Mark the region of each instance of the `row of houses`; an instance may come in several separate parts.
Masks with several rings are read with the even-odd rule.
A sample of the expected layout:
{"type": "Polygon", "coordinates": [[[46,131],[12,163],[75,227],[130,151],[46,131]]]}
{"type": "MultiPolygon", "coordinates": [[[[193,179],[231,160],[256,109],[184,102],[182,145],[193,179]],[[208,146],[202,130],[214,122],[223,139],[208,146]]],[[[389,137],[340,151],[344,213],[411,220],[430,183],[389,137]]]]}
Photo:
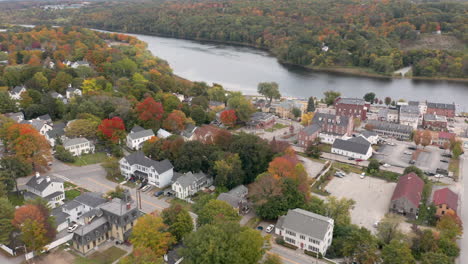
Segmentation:
{"type": "MultiPolygon", "coordinates": [[[[82,91],[79,89],[72,87],[70,83],[69,85],[65,92],[65,95],[60,94],[56,92],[50,92],[51,97],[59,100],[66,104],[70,100],[74,97],[78,96],[82,96],[82,91]]],[[[15,87],[9,91],[9,95],[11,99],[16,100],[21,100],[21,95],[28,90],[26,88],[24,85],[20,85],[15,87]]]]}

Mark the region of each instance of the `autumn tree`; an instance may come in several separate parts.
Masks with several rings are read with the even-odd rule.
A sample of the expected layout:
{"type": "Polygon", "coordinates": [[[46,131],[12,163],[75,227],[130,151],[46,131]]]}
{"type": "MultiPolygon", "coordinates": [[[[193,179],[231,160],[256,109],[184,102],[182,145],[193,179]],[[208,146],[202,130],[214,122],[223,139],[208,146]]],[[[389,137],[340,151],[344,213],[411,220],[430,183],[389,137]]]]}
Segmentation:
{"type": "Polygon", "coordinates": [[[301,123],[303,126],[307,126],[311,124],[314,117],[315,112],[308,112],[303,114],[302,115],[301,119],[301,123]]]}
{"type": "Polygon", "coordinates": [[[164,112],[163,107],[161,103],[157,102],[151,97],[150,96],[146,98],[141,102],[140,102],[136,105],[135,110],[138,116],[138,119],[148,126],[149,127],[155,128],[159,121],[161,121],[163,117],[164,112]]]}
{"type": "Polygon", "coordinates": [[[424,148],[425,147],[431,144],[432,140],[432,135],[431,131],[427,130],[426,130],[422,133],[421,138],[421,144],[424,148]]]}
{"type": "Polygon", "coordinates": [[[177,241],[181,241],[183,237],[193,231],[194,227],[193,221],[188,211],[180,205],[174,204],[169,207],[163,210],[161,214],[162,220],[163,218],[163,223],[169,227],[168,230],[176,239],[177,241]]]}
{"type": "Polygon", "coordinates": [[[119,143],[120,139],[121,141],[125,135],[125,127],[124,123],[122,119],[118,117],[114,117],[110,119],[104,119],[98,127],[98,133],[105,139],[110,141],[114,143],[119,143]]]}
{"type": "Polygon", "coordinates": [[[240,159],[238,154],[228,153],[224,155],[220,159],[215,161],[213,168],[216,174],[215,182],[216,186],[222,186],[226,187],[230,189],[244,182],[244,173],[242,169],[242,163],[240,159]]]}
{"type": "Polygon", "coordinates": [[[59,72],[55,78],[50,82],[50,88],[55,91],[59,93],[63,94],[68,87],[69,84],[71,84],[73,77],[70,75],[64,72],[59,72]]]}
{"type": "Polygon", "coordinates": [[[13,206],[10,202],[6,197],[0,197],[0,230],[3,232],[0,232],[0,243],[3,244],[8,244],[10,237],[11,232],[15,229],[12,223],[12,220],[14,216],[14,212],[15,210],[13,206]]]}
{"type": "Polygon", "coordinates": [[[151,214],[147,214],[139,218],[133,228],[130,240],[135,249],[140,249],[144,250],[148,249],[153,254],[158,257],[163,256],[168,250],[171,245],[175,243],[175,239],[170,233],[166,231],[167,227],[163,222],[162,217],[157,217],[151,214]]]}
{"type": "Polygon", "coordinates": [[[391,97],[385,97],[384,101],[387,106],[391,104],[392,100],[391,97]]]}
{"type": "Polygon", "coordinates": [[[238,215],[237,211],[233,209],[231,205],[223,201],[217,200],[211,200],[202,208],[198,214],[197,222],[197,226],[201,226],[209,224],[225,222],[230,221],[236,222],[240,220],[240,216],[238,215]]]}
{"type": "Polygon", "coordinates": [[[223,110],[225,111],[221,112],[220,119],[223,124],[224,125],[228,127],[234,127],[235,123],[236,125],[237,118],[235,110],[223,110]]]}
{"type": "Polygon", "coordinates": [[[186,121],[187,121],[186,115],[181,111],[179,110],[173,110],[163,122],[163,128],[164,128],[170,131],[177,132],[184,130],[186,121]]]}
{"type": "Polygon", "coordinates": [[[258,84],[257,91],[258,93],[263,95],[268,102],[268,105],[271,105],[272,100],[275,99],[280,99],[281,97],[281,95],[279,91],[279,87],[277,83],[275,82],[263,82],[258,84]]]}
{"type": "Polygon", "coordinates": [[[382,252],[382,256],[383,264],[414,264],[415,260],[407,243],[399,240],[392,240],[389,244],[383,247],[382,252]]]}
{"type": "Polygon", "coordinates": [[[422,141],[422,135],[421,131],[417,130],[413,132],[413,142],[414,142],[416,146],[420,145],[422,141]]]}
{"type": "Polygon", "coordinates": [[[45,236],[46,231],[42,223],[36,220],[26,219],[19,228],[21,231],[21,239],[25,244],[28,250],[37,251],[42,249],[46,245],[50,242],[45,236]]]}
{"type": "Polygon", "coordinates": [[[97,118],[88,118],[86,119],[77,119],[72,122],[68,123],[66,128],[65,129],[65,134],[66,136],[71,138],[80,137],[84,137],[88,139],[95,139],[97,135],[98,127],[101,121],[97,118]]]}
{"type": "Polygon", "coordinates": [[[369,264],[378,262],[380,258],[377,251],[377,243],[375,238],[368,230],[363,227],[352,231],[350,235],[346,239],[343,244],[342,252],[346,259],[350,261],[355,261],[359,263],[367,263],[369,264]]]}
{"type": "Polygon", "coordinates": [[[455,215],[447,214],[443,216],[442,216],[437,223],[436,228],[441,231],[441,236],[453,240],[453,239],[457,239],[462,235],[463,231],[460,219],[455,215]]]}
{"type": "Polygon", "coordinates": [[[255,108],[253,106],[250,101],[241,94],[236,94],[230,98],[227,103],[228,107],[233,110],[235,110],[236,115],[239,120],[245,122],[246,122],[250,119],[251,115],[255,112],[255,108]]]}
{"type": "Polygon", "coordinates": [[[377,226],[377,236],[381,242],[382,241],[384,244],[388,244],[394,239],[398,239],[403,237],[403,235],[399,230],[399,226],[402,221],[400,216],[392,214],[387,214],[385,218],[380,221],[377,226]]]}

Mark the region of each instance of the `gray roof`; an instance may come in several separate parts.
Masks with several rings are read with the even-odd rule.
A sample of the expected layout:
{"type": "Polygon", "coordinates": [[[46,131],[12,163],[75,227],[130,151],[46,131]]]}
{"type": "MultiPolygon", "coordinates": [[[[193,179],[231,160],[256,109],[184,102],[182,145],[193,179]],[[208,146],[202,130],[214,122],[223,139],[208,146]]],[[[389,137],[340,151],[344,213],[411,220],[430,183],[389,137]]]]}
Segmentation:
{"type": "Polygon", "coordinates": [[[3,114],[7,117],[12,119],[16,122],[19,122],[20,120],[24,120],[24,114],[21,112],[17,112],[15,113],[9,113],[3,114]]]}
{"type": "Polygon", "coordinates": [[[400,112],[401,114],[414,115],[419,115],[419,107],[414,105],[404,105],[400,107],[400,112]]]}
{"type": "Polygon", "coordinates": [[[221,193],[217,198],[217,200],[225,201],[226,202],[231,205],[231,206],[235,208],[239,207],[239,204],[242,200],[242,198],[232,195],[228,193],[221,193]]]}
{"type": "Polygon", "coordinates": [[[146,137],[150,137],[154,136],[154,134],[153,130],[149,129],[145,130],[143,130],[136,132],[129,133],[128,136],[132,140],[146,137]]]}
{"type": "Polygon", "coordinates": [[[420,102],[418,101],[410,101],[409,100],[408,105],[415,106],[419,106],[420,104],[420,102]]]}
{"type": "Polygon", "coordinates": [[[65,210],[70,211],[82,205],[78,202],[74,200],[72,200],[66,203],[62,206],[65,210]]]}
{"type": "Polygon", "coordinates": [[[196,173],[188,172],[178,178],[175,182],[179,183],[181,186],[185,188],[191,185],[196,182],[205,180],[207,177],[207,175],[205,173],[201,172],[196,173]]]}
{"type": "Polygon", "coordinates": [[[284,229],[288,229],[292,231],[312,237],[317,239],[324,240],[326,234],[329,226],[333,224],[333,219],[323,216],[301,209],[288,210],[287,215],[281,216],[277,223],[277,227],[284,229]]]}
{"type": "Polygon", "coordinates": [[[371,145],[367,140],[362,137],[354,137],[356,138],[351,138],[347,140],[339,139],[335,139],[334,144],[333,142],[332,148],[334,148],[349,151],[354,153],[365,154],[368,152],[369,148],[371,145]]]}
{"type": "Polygon", "coordinates": [[[127,161],[130,165],[137,164],[141,165],[145,167],[152,167],[160,174],[165,172],[173,168],[173,166],[170,161],[166,159],[162,161],[156,161],[146,157],[142,151],[137,151],[123,158],[127,161]]]}
{"type": "Polygon", "coordinates": [[[73,93],[78,90],[79,90],[79,89],[72,87],[70,87],[65,90],[68,92],[69,92],[73,93]]]}
{"type": "Polygon", "coordinates": [[[428,108],[436,108],[440,109],[455,110],[455,104],[436,103],[432,103],[428,102],[427,105],[428,108]]]}
{"type": "Polygon", "coordinates": [[[102,197],[102,193],[94,192],[86,192],[73,199],[76,201],[82,204],[84,204],[92,208],[95,208],[102,204],[106,202],[107,200],[102,197]]]}
{"type": "Polygon", "coordinates": [[[188,138],[189,138],[193,135],[195,131],[198,127],[193,124],[188,123],[184,131],[181,132],[181,136],[188,138]]]}
{"type": "Polygon", "coordinates": [[[86,244],[94,240],[98,237],[102,236],[108,229],[108,220],[104,217],[99,217],[101,218],[94,219],[89,223],[82,226],[81,226],[75,230],[73,237],[74,240],[81,244],[86,244]]]}
{"type": "Polygon", "coordinates": [[[142,131],[146,130],[142,127],[138,125],[135,125],[131,130],[130,132],[133,133],[139,132],[142,131]]]}
{"type": "Polygon", "coordinates": [[[100,206],[100,209],[105,212],[111,213],[115,215],[120,216],[126,215],[129,211],[137,210],[136,203],[133,201],[129,201],[130,209],[127,209],[127,204],[122,200],[118,198],[114,198],[114,199],[100,206]]]}
{"type": "Polygon", "coordinates": [[[54,124],[53,129],[46,132],[49,138],[58,138],[64,135],[65,134],[65,130],[66,124],[64,123],[56,123],[58,124],[54,124]]]}
{"type": "Polygon", "coordinates": [[[423,120],[424,119],[426,121],[434,121],[447,122],[447,118],[445,116],[430,114],[424,114],[423,120]]]}
{"type": "Polygon", "coordinates": [[[40,131],[40,130],[43,126],[47,124],[47,122],[43,120],[34,119],[32,120],[24,120],[20,123],[23,124],[29,124],[33,126],[36,130],[40,131]]]}
{"type": "Polygon", "coordinates": [[[57,99],[64,97],[60,94],[56,92],[51,92],[50,94],[52,98],[57,99]]]}
{"type": "Polygon", "coordinates": [[[274,118],[274,115],[270,113],[264,112],[256,112],[252,114],[250,118],[252,122],[253,121],[259,122],[264,121],[271,118],[274,118]]]}
{"type": "Polygon", "coordinates": [[[224,105],[224,102],[216,101],[209,101],[209,105],[212,106],[220,106],[224,105]]]}
{"type": "Polygon", "coordinates": [[[13,94],[19,94],[21,91],[22,90],[26,88],[23,86],[17,86],[13,88],[11,92],[13,94]]]}
{"type": "Polygon", "coordinates": [[[52,121],[52,119],[50,115],[48,114],[44,114],[46,115],[42,115],[38,117],[37,118],[37,119],[45,121],[52,121]]]}
{"type": "Polygon", "coordinates": [[[388,131],[393,131],[401,133],[405,133],[409,134],[412,133],[413,129],[412,127],[407,125],[397,124],[389,122],[373,120],[369,120],[368,123],[374,127],[374,129],[388,131]]]}
{"type": "Polygon", "coordinates": [[[361,132],[361,135],[367,138],[369,138],[369,137],[378,135],[376,132],[367,130],[365,130],[361,132]]]}
{"type": "Polygon", "coordinates": [[[350,118],[346,116],[341,116],[332,114],[324,113],[315,113],[314,117],[312,121],[312,124],[317,124],[321,125],[325,123],[332,123],[337,126],[347,127],[349,122],[350,118]]]}
{"type": "Polygon", "coordinates": [[[67,222],[67,217],[68,219],[69,215],[63,212],[61,206],[60,206],[53,209],[52,208],[51,215],[55,217],[54,218],[56,225],[59,225],[65,222],[67,222]]]}
{"type": "Polygon", "coordinates": [[[318,124],[311,124],[313,125],[306,126],[302,131],[308,135],[310,136],[311,135],[321,130],[321,126],[318,124]]]}
{"type": "Polygon", "coordinates": [[[228,194],[238,197],[245,197],[248,193],[248,188],[244,185],[239,185],[229,191],[228,194]]]}
{"type": "Polygon", "coordinates": [[[57,182],[61,182],[61,181],[53,177],[48,177],[50,178],[50,182],[47,182],[46,177],[42,176],[36,177],[37,176],[33,176],[26,184],[27,186],[32,188],[41,192],[47,188],[51,183],[57,182]]]}
{"type": "Polygon", "coordinates": [[[337,103],[344,104],[361,105],[365,105],[366,101],[364,99],[358,98],[340,98],[337,102],[337,103]]]}
{"type": "Polygon", "coordinates": [[[85,138],[81,137],[79,138],[75,138],[64,140],[63,145],[64,147],[68,147],[73,146],[75,145],[89,142],[90,141],[85,138]]]}

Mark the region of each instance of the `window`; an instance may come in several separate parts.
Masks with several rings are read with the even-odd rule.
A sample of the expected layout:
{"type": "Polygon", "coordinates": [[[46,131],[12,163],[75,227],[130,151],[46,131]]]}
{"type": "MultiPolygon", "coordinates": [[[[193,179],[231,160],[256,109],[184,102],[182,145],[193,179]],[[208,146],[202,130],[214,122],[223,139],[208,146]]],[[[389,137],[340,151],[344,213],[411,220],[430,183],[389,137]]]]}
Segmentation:
{"type": "Polygon", "coordinates": [[[296,233],[288,230],[286,230],[286,232],[287,234],[292,236],[296,236],[296,233]]]}
{"type": "Polygon", "coordinates": [[[300,239],[305,240],[305,236],[304,235],[300,235],[300,239]]]}
{"type": "Polygon", "coordinates": [[[285,237],[285,241],[291,244],[295,244],[295,240],[288,237],[285,237]]]}

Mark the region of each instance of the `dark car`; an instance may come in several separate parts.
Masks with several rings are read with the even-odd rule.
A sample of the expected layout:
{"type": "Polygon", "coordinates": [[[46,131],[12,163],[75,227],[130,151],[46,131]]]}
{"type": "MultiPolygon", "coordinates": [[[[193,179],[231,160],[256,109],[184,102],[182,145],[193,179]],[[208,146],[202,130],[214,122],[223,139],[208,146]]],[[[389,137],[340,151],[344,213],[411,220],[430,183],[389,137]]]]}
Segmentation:
{"type": "Polygon", "coordinates": [[[434,172],[426,171],[424,173],[429,176],[433,176],[436,174],[434,172]]]}
{"type": "Polygon", "coordinates": [[[416,147],[411,146],[409,147],[407,148],[411,150],[416,150],[416,147]]]}
{"type": "Polygon", "coordinates": [[[448,163],[448,161],[446,160],[440,160],[441,162],[448,163]]]}
{"type": "Polygon", "coordinates": [[[415,160],[411,160],[410,159],[409,164],[415,164],[417,162],[415,160]]]}
{"type": "Polygon", "coordinates": [[[158,191],[154,193],[155,198],[156,197],[159,197],[164,194],[164,191],[158,191]]]}
{"type": "Polygon", "coordinates": [[[354,160],[354,158],[350,157],[349,156],[348,160],[354,160]]]}
{"type": "Polygon", "coordinates": [[[263,229],[263,227],[261,226],[257,226],[257,228],[256,229],[260,231],[264,230],[263,229]]]}
{"type": "Polygon", "coordinates": [[[443,157],[452,158],[452,155],[448,153],[444,153],[446,154],[442,154],[443,157]]]}

